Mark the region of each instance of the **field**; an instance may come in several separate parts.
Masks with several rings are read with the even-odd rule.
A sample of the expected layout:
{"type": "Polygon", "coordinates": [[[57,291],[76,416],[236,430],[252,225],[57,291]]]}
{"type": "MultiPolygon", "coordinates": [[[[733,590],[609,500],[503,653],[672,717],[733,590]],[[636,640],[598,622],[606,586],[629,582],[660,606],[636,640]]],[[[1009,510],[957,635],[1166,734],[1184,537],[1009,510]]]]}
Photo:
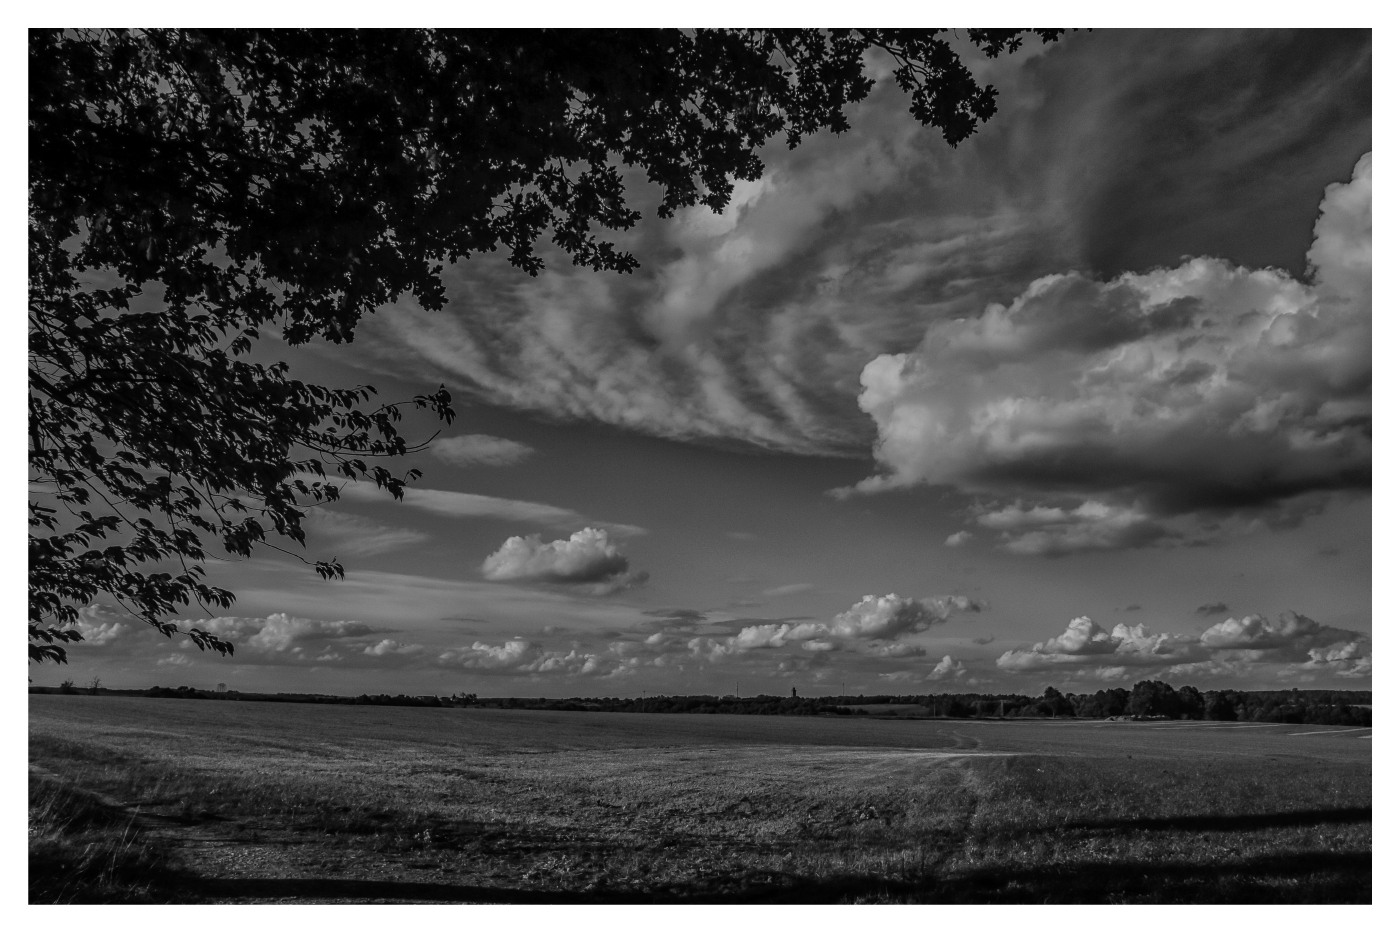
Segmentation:
{"type": "Polygon", "coordinates": [[[699,716],[307,705],[104,697],[30,696],[30,901],[280,902],[1371,902],[1371,731],[1312,726],[1064,721],[882,720],[870,717],[699,716]]]}

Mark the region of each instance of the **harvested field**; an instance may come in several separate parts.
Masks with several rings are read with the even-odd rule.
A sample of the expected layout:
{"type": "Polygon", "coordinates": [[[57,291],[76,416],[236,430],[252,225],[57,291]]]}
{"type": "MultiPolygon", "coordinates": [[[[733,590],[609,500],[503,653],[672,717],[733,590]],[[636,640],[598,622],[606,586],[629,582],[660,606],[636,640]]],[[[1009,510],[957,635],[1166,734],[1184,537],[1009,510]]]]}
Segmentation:
{"type": "Polygon", "coordinates": [[[918,720],[659,715],[302,705],[99,697],[30,697],[31,900],[279,902],[439,901],[444,902],[716,901],[721,902],[1370,902],[1370,731],[1257,724],[918,720]],[[101,841],[114,851],[107,863],[82,868],[75,854],[101,841]]]}

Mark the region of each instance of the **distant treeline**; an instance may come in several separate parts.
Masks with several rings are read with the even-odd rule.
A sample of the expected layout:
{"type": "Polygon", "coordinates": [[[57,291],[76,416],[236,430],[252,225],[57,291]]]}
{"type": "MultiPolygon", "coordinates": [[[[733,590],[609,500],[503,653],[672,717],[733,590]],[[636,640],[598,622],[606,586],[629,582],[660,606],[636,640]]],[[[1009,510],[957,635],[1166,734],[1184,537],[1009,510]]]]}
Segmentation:
{"type": "MultiPolygon", "coordinates": [[[[703,695],[630,698],[483,698],[463,693],[450,696],[278,694],[203,691],[184,686],[173,688],[156,686],[146,690],[82,689],[83,693],[169,698],[416,707],[466,707],[574,711],[770,715],[870,715],[864,707],[895,706],[900,718],[1040,718],[1063,717],[1101,719],[1118,716],[1128,717],[1357,726],[1371,726],[1371,691],[1311,690],[1244,691],[1230,690],[1201,691],[1191,686],[1176,688],[1161,681],[1140,681],[1132,689],[1114,688],[1085,694],[1063,693],[1051,686],[1039,698],[1016,694],[952,694],[798,697],[760,696],[747,697],[703,695]]],[[[58,688],[30,687],[30,693],[79,693],[68,683],[58,688]]]]}
{"type": "Polygon", "coordinates": [[[657,696],[639,698],[575,698],[563,699],[533,698],[479,698],[474,705],[485,708],[657,713],[689,713],[757,715],[842,715],[863,714],[865,710],[852,710],[849,704],[869,701],[837,697],[785,697],[762,695],[751,697],[719,697],[711,695],[657,696]]]}
{"type": "Polygon", "coordinates": [[[1201,691],[1189,685],[1177,689],[1162,681],[1140,681],[1130,690],[1123,688],[1102,689],[1092,694],[1063,693],[1049,686],[1041,697],[947,694],[884,700],[893,703],[916,703],[927,707],[932,715],[956,718],[1004,717],[1069,717],[1103,719],[1115,716],[1199,720],[1369,726],[1371,722],[1371,691],[1303,690],[1252,691],[1224,690],[1201,691]]]}

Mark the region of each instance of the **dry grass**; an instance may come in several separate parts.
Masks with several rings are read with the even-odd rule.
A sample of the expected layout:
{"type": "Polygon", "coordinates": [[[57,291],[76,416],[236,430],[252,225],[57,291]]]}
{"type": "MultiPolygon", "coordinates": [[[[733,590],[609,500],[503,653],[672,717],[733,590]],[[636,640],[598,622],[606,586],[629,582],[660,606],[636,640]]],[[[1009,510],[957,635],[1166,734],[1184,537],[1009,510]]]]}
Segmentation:
{"type": "Polygon", "coordinates": [[[60,781],[31,775],[29,793],[29,899],[31,903],[139,903],[163,900],[160,892],[173,882],[169,856],[169,846],[141,831],[132,815],[105,803],[92,794],[60,781]]]}
{"type": "MultiPolygon", "coordinates": [[[[498,720],[460,718],[465,711],[415,711],[326,719],[300,730],[283,715],[278,729],[190,729],[205,717],[198,704],[162,719],[172,701],[137,701],[111,719],[47,719],[31,729],[31,762],[147,815],[146,838],[170,841],[183,874],[162,874],[138,896],[174,900],[352,900],[569,901],[573,900],[864,901],[1370,901],[1370,762],[1237,760],[1019,755],[960,755],[913,749],[667,741],[670,717],[656,716],[652,742],[617,748],[574,731],[521,733],[519,716],[510,730],[491,732],[498,720]],[[452,714],[422,722],[485,724],[435,741],[409,728],[387,731],[397,714],[452,714]],[[328,734],[328,722],[344,722],[343,732],[328,734]]],[[[120,840],[120,821],[81,830],[120,840]]],[[[30,895],[48,901],[52,885],[30,895]]]]}

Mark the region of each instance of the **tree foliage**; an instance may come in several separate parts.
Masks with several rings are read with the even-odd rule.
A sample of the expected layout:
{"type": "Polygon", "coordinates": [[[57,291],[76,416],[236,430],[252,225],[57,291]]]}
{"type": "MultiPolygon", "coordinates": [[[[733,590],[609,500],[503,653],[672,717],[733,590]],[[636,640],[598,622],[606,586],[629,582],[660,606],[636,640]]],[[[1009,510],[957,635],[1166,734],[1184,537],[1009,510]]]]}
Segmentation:
{"type": "MultiPolygon", "coordinates": [[[[73,30],[29,33],[30,657],[62,662],[81,607],[104,593],[169,636],[180,605],[230,606],[234,594],[205,582],[206,538],[242,558],[275,535],[300,544],[306,507],[337,498],[333,479],[369,479],[398,497],[415,471],[399,476],[372,461],[412,450],[399,431],[400,404],[372,406],[372,386],[336,389],[302,383],[282,363],[259,363],[250,357],[257,339],[350,341],[362,315],[406,297],[431,310],[444,306],[443,267],[477,253],[505,249],[510,262],[533,276],[543,265],[534,245],[545,233],[580,266],[627,273],[637,261],[597,233],[630,229],[641,217],[625,199],[624,169],[660,187],[660,216],[697,204],[723,209],[737,180],[761,176],[760,146],[781,133],[790,147],[814,132],[849,128],[842,108],[869,95],[866,54],[889,54],[914,116],[956,146],[995,112],[995,89],[979,85],[941,30],[535,31],[73,30]]],[[[968,30],[965,39],[987,57],[1018,49],[1027,30],[968,30]]],[[[451,399],[441,388],[407,402],[451,421],[451,399]]],[[[233,650],[207,632],[188,631],[200,649],[233,650]]],[[[333,560],[313,562],[323,577],[344,575],[333,560]]],[[[1060,31],[1034,30],[1043,42],[1060,31]]]]}

